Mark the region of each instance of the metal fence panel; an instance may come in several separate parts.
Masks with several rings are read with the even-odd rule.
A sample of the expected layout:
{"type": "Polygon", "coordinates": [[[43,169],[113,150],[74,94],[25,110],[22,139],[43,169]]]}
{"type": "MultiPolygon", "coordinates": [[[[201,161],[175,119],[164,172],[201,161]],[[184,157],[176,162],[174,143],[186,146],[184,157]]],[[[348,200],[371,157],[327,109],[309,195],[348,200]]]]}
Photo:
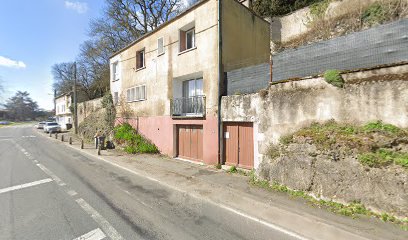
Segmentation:
{"type": "Polygon", "coordinates": [[[321,73],[329,69],[348,70],[371,67],[379,65],[408,61],[408,19],[404,19],[398,21],[333,39],[312,44],[294,49],[284,51],[273,56],[273,81],[283,80],[293,78],[311,76],[321,73]]]}
{"type": "Polygon", "coordinates": [[[227,72],[227,95],[239,94],[252,93],[264,88],[268,87],[270,79],[270,66],[268,62],[264,64],[256,65],[227,72]]]}

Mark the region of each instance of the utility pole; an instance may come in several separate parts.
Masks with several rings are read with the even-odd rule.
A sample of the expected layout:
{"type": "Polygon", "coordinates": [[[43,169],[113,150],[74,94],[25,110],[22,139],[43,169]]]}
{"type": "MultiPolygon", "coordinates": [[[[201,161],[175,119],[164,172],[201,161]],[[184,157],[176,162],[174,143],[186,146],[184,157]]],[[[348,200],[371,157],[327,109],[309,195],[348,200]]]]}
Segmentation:
{"type": "Polygon", "coordinates": [[[76,62],[74,62],[74,81],[73,92],[74,110],[74,130],[75,134],[78,134],[78,125],[77,108],[77,75],[77,71],[76,62]]]}

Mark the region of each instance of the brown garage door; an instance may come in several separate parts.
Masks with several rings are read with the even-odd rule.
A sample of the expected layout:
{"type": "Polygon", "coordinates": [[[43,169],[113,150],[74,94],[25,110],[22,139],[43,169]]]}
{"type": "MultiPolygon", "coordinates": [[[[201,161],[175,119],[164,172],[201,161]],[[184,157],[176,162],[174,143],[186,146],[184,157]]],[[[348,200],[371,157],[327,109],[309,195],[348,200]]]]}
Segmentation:
{"type": "Polygon", "coordinates": [[[178,125],[178,155],[179,157],[197,161],[202,161],[203,157],[203,129],[202,125],[178,125]]]}
{"type": "Polygon", "coordinates": [[[254,165],[254,153],[253,144],[254,146],[253,137],[253,123],[224,123],[224,158],[227,165],[234,165],[245,168],[252,169],[254,165]]]}

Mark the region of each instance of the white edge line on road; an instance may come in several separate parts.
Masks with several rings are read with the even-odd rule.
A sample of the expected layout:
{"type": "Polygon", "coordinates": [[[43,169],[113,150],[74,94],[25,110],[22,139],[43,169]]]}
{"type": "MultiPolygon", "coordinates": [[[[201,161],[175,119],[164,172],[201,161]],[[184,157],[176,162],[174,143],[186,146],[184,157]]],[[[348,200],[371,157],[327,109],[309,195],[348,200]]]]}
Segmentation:
{"type": "Polygon", "coordinates": [[[123,238],[109,222],[102,216],[91,206],[84,200],[81,198],[75,200],[80,206],[80,207],[88,213],[94,220],[96,222],[100,225],[103,231],[113,240],[123,240],[123,238]]]}
{"type": "Polygon", "coordinates": [[[79,237],[74,239],[75,240],[100,240],[106,237],[106,235],[102,232],[103,231],[99,228],[96,229],[91,231],[79,237]]]}
{"type": "Polygon", "coordinates": [[[51,178],[48,178],[41,180],[23,184],[10,187],[6,188],[0,189],[0,194],[16,190],[18,190],[34,186],[53,181],[51,178]]]}
{"type": "MultiPolygon", "coordinates": [[[[226,210],[247,218],[253,221],[255,221],[270,228],[271,228],[286,234],[292,237],[296,238],[300,240],[308,240],[308,238],[306,238],[294,232],[285,229],[277,225],[267,222],[244,213],[237,210],[229,207],[222,204],[217,203],[209,199],[204,199],[208,202],[212,204],[222,208],[226,210]]],[[[188,194],[185,190],[178,189],[168,184],[162,182],[154,178],[147,176],[141,174],[137,172],[122,166],[99,157],[93,156],[92,154],[85,152],[80,151],[81,153],[85,153],[90,156],[95,157],[107,163],[134,174],[140,177],[147,178],[148,180],[156,182],[164,186],[182,193],[188,194]]],[[[191,194],[189,194],[190,196],[194,198],[199,199],[199,198],[191,194]]],[[[77,148],[71,147],[75,149],[77,148]]]]}

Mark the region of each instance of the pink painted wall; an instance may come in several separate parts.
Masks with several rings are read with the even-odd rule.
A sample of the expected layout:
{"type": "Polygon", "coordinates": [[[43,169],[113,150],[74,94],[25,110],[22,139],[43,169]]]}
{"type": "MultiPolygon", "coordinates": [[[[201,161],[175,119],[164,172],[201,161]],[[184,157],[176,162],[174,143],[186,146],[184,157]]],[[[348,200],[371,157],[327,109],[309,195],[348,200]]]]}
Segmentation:
{"type": "MultiPolygon", "coordinates": [[[[203,125],[203,162],[206,164],[218,164],[218,123],[216,117],[206,117],[206,119],[173,119],[169,116],[157,116],[155,117],[139,117],[139,119],[134,118],[126,120],[135,128],[138,128],[139,132],[149,139],[159,148],[161,153],[174,157],[177,155],[177,136],[176,125],[203,125]]],[[[123,122],[123,119],[118,119],[117,123],[123,122]]]]}

